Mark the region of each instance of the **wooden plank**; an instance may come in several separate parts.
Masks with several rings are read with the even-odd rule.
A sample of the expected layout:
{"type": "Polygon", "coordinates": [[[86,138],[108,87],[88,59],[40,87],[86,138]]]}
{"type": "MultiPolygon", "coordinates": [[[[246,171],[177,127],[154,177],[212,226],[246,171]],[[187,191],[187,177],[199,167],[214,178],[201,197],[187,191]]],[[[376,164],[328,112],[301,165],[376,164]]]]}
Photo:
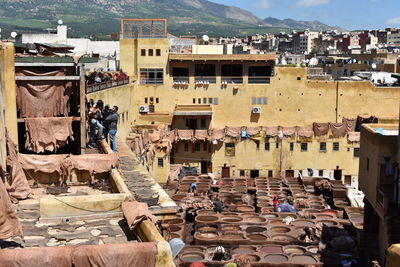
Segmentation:
{"type": "MultiPolygon", "coordinates": [[[[18,118],[17,121],[19,123],[23,123],[24,122],[24,118],[18,118]]],[[[79,117],[73,117],[73,121],[79,121],[82,119],[79,117]]]]}
{"type": "Polygon", "coordinates": [[[80,98],[80,137],[81,153],[86,147],[86,139],[87,135],[86,130],[86,83],[85,78],[84,65],[83,64],[79,64],[79,74],[80,82],[79,84],[80,88],[79,92],[80,98]]]}
{"type": "Polygon", "coordinates": [[[76,81],[80,80],[80,76],[17,76],[14,78],[18,81],[29,81],[33,80],[52,81],[61,81],[66,80],[64,81],[78,80],[76,81]]]}
{"type": "Polygon", "coordinates": [[[15,67],[72,67],[76,65],[73,63],[21,63],[23,62],[19,63],[17,63],[19,62],[15,63],[15,67]]]}

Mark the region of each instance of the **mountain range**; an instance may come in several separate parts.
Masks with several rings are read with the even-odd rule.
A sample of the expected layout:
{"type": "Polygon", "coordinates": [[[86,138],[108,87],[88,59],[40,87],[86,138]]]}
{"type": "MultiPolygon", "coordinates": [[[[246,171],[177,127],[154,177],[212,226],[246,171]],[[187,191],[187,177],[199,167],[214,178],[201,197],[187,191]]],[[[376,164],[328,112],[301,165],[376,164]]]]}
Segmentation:
{"type": "Polygon", "coordinates": [[[0,0],[0,26],[2,30],[3,37],[8,37],[11,31],[24,32],[41,32],[46,28],[54,28],[58,20],[62,19],[70,28],[69,33],[71,37],[91,37],[97,39],[109,39],[111,33],[117,33],[120,29],[119,18],[167,18],[169,33],[177,35],[199,35],[207,34],[211,36],[244,36],[259,33],[274,33],[282,31],[301,30],[307,29],[314,30],[333,30],[339,28],[329,26],[318,21],[298,21],[291,19],[282,20],[270,17],[262,20],[249,11],[236,7],[219,4],[206,0],[0,0]]]}

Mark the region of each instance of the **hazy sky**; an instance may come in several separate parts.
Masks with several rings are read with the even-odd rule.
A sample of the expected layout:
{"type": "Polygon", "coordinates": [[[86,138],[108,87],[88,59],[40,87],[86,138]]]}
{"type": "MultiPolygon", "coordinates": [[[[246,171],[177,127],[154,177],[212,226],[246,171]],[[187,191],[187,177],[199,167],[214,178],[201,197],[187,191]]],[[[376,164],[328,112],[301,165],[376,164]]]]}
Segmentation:
{"type": "Polygon", "coordinates": [[[382,29],[388,27],[395,27],[400,28],[400,0],[211,0],[213,2],[240,7],[248,10],[252,12],[260,18],[275,17],[280,19],[289,18],[300,20],[318,20],[332,26],[338,25],[350,30],[361,29],[382,29]]]}

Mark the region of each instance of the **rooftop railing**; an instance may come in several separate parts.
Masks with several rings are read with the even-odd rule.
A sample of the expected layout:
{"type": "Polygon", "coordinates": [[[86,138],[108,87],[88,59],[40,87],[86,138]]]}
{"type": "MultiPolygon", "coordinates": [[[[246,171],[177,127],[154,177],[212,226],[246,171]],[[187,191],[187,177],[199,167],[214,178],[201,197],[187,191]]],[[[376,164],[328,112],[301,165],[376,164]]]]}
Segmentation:
{"type": "Polygon", "coordinates": [[[99,91],[104,90],[115,87],[120,86],[127,84],[129,84],[129,78],[124,78],[126,79],[116,80],[106,81],[98,83],[91,84],[87,84],[86,87],[86,93],[90,93],[99,91]]]}

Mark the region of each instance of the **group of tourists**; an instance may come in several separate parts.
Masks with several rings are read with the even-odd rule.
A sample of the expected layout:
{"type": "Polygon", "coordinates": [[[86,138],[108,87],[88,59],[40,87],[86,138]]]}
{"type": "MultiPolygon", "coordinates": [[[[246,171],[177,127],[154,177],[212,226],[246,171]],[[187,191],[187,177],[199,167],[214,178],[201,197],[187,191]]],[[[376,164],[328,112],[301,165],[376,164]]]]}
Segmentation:
{"type": "Polygon", "coordinates": [[[110,142],[111,149],[115,152],[117,152],[117,146],[116,137],[118,121],[119,117],[118,112],[118,106],[114,106],[111,110],[109,105],[104,105],[104,101],[98,100],[95,104],[93,99],[90,99],[87,104],[88,114],[88,133],[89,137],[88,148],[94,148],[96,139],[101,140],[105,138],[107,142],[110,142]]]}
{"type": "Polygon", "coordinates": [[[88,84],[100,83],[103,82],[112,81],[116,81],[123,80],[127,78],[127,75],[123,72],[122,71],[116,72],[99,72],[95,71],[86,76],[86,80],[88,81],[88,84]]]}

